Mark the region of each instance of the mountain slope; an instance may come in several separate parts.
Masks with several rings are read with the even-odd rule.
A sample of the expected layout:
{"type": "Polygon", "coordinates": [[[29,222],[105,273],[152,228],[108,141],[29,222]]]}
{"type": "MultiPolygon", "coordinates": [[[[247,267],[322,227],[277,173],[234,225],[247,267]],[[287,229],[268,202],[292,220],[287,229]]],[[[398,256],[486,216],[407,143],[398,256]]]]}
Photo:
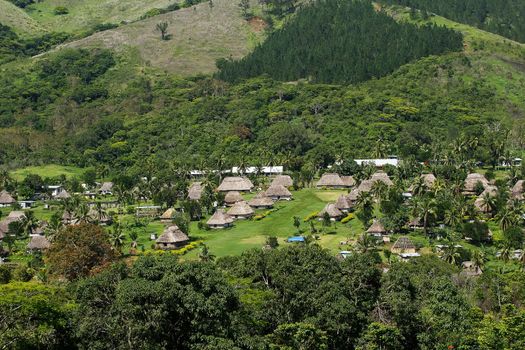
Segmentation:
{"type": "Polygon", "coordinates": [[[40,34],[44,34],[45,30],[43,26],[33,19],[23,10],[19,8],[13,4],[5,0],[0,0],[0,23],[8,26],[12,28],[18,35],[32,36],[40,34]]]}

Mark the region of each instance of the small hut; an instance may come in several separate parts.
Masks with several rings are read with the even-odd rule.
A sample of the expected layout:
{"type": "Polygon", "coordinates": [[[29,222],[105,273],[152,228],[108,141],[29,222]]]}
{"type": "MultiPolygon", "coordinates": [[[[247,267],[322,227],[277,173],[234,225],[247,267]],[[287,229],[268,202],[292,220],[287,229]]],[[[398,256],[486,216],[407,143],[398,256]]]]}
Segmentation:
{"type": "Polygon", "coordinates": [[[71,195],[65,190],[64,190],[60,192],[55,196],[55,199],[63,200],[71,198],[71,195]]]}
{"type": "Polygon", "coordinates": [[[258,209],[265,209],[272,208],[274,204],[273,200],[270,197],[266,196],[265,192],[259,192],[255,197],[251,199],[248,203],[251,207],[258,209]]]}
{"type": "Polygon", "coordinates": [[[387,232],[382,223],[378,220],[374,220],[372,224],[368,229],[366,232],[371,235],[377,237],[382,237],[382,236],[387,234],[387,232]]]}
{"type": "Polygon", "coordinates": [[[220,229],[230,227],[233,225],[233,219],[230,215],[226,213],[221,209],[219,209],[213,214],[207,222],[208,227],[212,228],[213,229],[220,229]]]}
{"type": "Polygon", "coordinates": [[[229,215],[235,219],[246,219],[251,218],[254,214],[254,210],[250,207],[246,201],[242,201],[236,203],[232,206],[228,212],[229,215]]]}
{"type": "Polygon", "coordinates": [[[346,186],[345,185],[343,181],[339,175],[335,173],[324,173],[316,185],[317,188],[327,187],[328,188],[343,188],[346,186]]]}
{"type": "Polygon", "coordinates": [[[172,222],[172,220],[176,212],[177,211],[173,208],[168,208],[160,217],[160,221],[164,223],[168,223],[172,222]]]}
{"type": "Polygon", "coordinates": [[[229,191],[231,192],[227,192],[225,196],[224,201],[227,206],[231,206],[238,202],[239,202],[244,200],[241,194],[237,191],[229,191]]]}
{"type": "Polygon", "coordinates": [[[472,173],[467,175],[467,177],[464,182],[464,189],[463,193],[466,195],[475,195],[478,184],[480,182],[484,189],[488,186],[489,186],[489,182],[485,177],[484,175],[477,173],[472,173]]]}
{"type": "Polygon", "coordinates": [[[379,181],[382,182],[388,186],[392,186],[394,184],[393,183],[386,172],[382,171],[377,171],[377,172],[373,174],[370,180],[374,183],[379,181]]]}
{"type": "Polygon", "coordinates": [[[347,198],[350,202],[351,204],[355,204],[357,201],[359,197],[360,191],[358,188],[353,188],[347,196],[347,198]]]}
{"type": "Polygon", "coordinates": [[[485,202],[484,198],[487,194],[489,197],[493,197],[497,196],[498,191],[497,187],[492,185],[487,185],[489,186],[486,186],[484,191],[478,196],[474,202],[474,205],[478,211],[482,212],[480,213],[488,214],[492,212],[492,208],[486,203],[485,202]]]}
{"type": "Polygon", "coordinates": [[[511,192],[511,198],[518,200],[523,200],[524,198],[524,194],[523,196],[524,191],[525,181],[524,180],[520,180],[516,182],[516,184],[512,187],[511,192]]]}
{"type": "Polygon", "coordinates": [[[189,240],[189,238],[185,233],[181,231],[177,225],[173,224],[165,229],[163,233],[156,241],[156,248],[164,250],[171,250],[180,248],[187,244],[189,240]]]}
{"type": "Polygon", "coordinates": [[[281,185],[271,185],[265,192],[266,196],[271,198],[271,199],[275,201],[280,200],[291,200],[292,198],[292,194],[285,186],[281,185]]]}
{"type": "Polygon", "coordinates": [[[200,200],[202,195],[203,189],[201,182],[196,182],[191,184],[188,190],[188,199],[197,201],[200,200]]]}
{"type": "Polygon", "coordinates": [[[49,241],[45,236],[41,235],[33,235],[30,240],[30,241],[27,246],[28,250],[32,252],[35,251],[40,251],[48,249],[51,245],[49,241]]]}
{"type": "Polygon", "coordinates": [[[111,224],[113,220],[111,216],[104,212],[98,212],[97,210],[91,209],[88,214],[91,219],[98,221],[99,224],[103,226],[111,224]]]}
{"type": "Polygon", "coordinates": [[[271,184],[271,186],[278,185],[284,186],[284,187],[288,188],[293,186],[293,179],[288,175],[277,175],[273,180],[271,184]]]}
{"type": "Polygon", "coordinates": [[[217,190],[223,192],[234,191],[243,192],[247,192],[251,191],[253,187],[254,187],[252,183],[248,178],[244,177],[225,177],[219,186],[217,190]]]}
{"type": "Polygon", "coordinates": [[[352,209],[353,205],[352,203],[346,195],[342,195],[340,196],[339,196],[335,204],[336,208],[343,212],[347,213],[348,212],[352,209]]]}
{"type": "Polygon", "coordinates": [[[6,191],[4,190],[0,192],[0,207],[7,207],[12,205],[16,203],[16,200],[6,191]]]}
{"type": "Polygon", "coordinates": [[[466,261],[462,262],[462,269],[461,274],[471,277],[472,276],[478,276],[482,274],[482,271],[480,267],[475,265],[472,261],[466,261]]]}
{"type": "Polygon", "coordinates": [[[423,224],[420,218],[418,217],[417,217],[408,223],[408,227],[413,230],[414,230],[418,229],[423,228],[423,224]]]}
{"type": "Polygon", "coordinates": [[[431,173],[427,174],[422,174],[421,177],[422,178],[425,185],[428,189],[431,189],[436,181],[437,181],[437,178],[431,173]]]}
{"type": "Polygon", "coordinates": [[[374,182],[370,179],[371,180],[363,180],[356,189],[360,192],[370,192],[372,188],[374,182]]]}
{"type": "Polygon", "coordinates": [[[112,190],[114,185],[113,182],[103,182],[98,192],[103,195],[110,195],[112,194],[112,190]]]}
{"type": "Polygon", "coordinates": [[[408,237],[404,236],[398,239],[394,244],[391,249],[391,252],[397,254],[407,254],[416,253],[416,247],[412,241],[408,238],[408,237]]]}
{"type": "Polygon", "coordinates": [[[355,186],[356,182],[353,176],[341,176],[341,180],[342,180],[345,187],[351,187],[355,186]]]}
{"type": "Polygon", "coordinates": [[[329,216],[331,221],[336,221],[341,219],[343,215],[343,213],[337,208],[335,204],[331,203],[329,203],[319,212],[317,216],[318,216],[319,220],[323,219],[325,215],[327,212],[329,216]]]}

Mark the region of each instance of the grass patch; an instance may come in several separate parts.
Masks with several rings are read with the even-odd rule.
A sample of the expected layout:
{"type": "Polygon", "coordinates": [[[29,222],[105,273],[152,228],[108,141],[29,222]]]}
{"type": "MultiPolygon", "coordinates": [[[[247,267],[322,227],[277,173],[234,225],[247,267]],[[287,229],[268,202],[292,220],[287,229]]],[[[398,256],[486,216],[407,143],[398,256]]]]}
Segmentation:
{"type": "Polygon", "coordinates": [[[51,165],[33,166],[27,167],[15,170],[11,172],[11,175],[15,180],[20,181],[24,179],[27,175],[32,174],[39,174],[42,178],[51,177],[57,177],[61,175],[64,175],[69,178],[74,177],[78,177],[82,175],[85,170],[77,167],[57,165],[49,164],[51,165]]]}

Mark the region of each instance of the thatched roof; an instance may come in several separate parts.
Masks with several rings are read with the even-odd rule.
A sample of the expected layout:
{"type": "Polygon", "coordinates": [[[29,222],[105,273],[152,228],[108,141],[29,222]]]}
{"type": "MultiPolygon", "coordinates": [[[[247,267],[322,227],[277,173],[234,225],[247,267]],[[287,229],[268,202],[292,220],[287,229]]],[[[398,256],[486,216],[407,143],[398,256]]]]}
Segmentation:
{"type": "Polygon", "coordinates": [[[213,214],[207,222],[208,225],[213,226],[221,226],[233,223],[233,219],[230,215],[226,213],[221,209],[219,209],[213,214]]]}
{"type": "Polygon", "coordinates": [[[191,200],[200,200],[202,195],[203,188],[201,182],[196,182],[191,184],[188,190],[188,198],[191,200]]]}
{"type": "Polygon", "coordinates": [[[432,188],[434,184],[437,179],[432,173],[428,173],[430,174],[422,174],[421,177],[423,180],[427,188],[432,188]]]}
{"type": "Polygon", "coordinates": [[[111,221],[112,221],[112,217],[106,213],[104,212],[98,212],[98,211],[94,209],[90,209],[88,213],[89,217],[100,222],[101,223],[107,223],[111,221]]]}
{"type": "Polygon", "coordinates": [[[344,187],[345,185],[343,181],[339,175],[335,173],[324,173],[316,185],[318,187],[344,187]]]}
{"type": "Polygon", "coordinates": [[[341,176],[341,179],[346,187],[350,187],[355,186],[356,182],[353,176],[341,176]]]}
{"type": "Polygon", "coordinates": [[[249,191],[254,187],[252,183],[248,178],[244,177],[225,177],[221,183],[218,188],[219,191],[239,191],[243,192],[245,191],[249,191]]]}
{"type": "Polygon", "coordinates": [[[355,188],[350,191],[350,192],[347,196],[347,198],[348,200],[353,202],[357,201],[357,200],[359,196],[360,192],[359,188],[355,188]]]}
{"type": "Polygon", "coordinates": [[[480,182],[483,186],[485,188],[489,185],[489,181],[486,179],[484,175],[477,173],[472,173],[467,175],[467,177],[464,182],[464,191],[467,192],[474,193],[476,189],[477,183],[480,182]]]}
{"type": "Polygon", "coordinates": [[[331,217],[329,218],[338,218],[342,216],[343,214],[336,206],[336,205],[332,203],[328,203],[318,214],[318,218],[323,218],[325,213],[329,213],[327,214],[331,217]]]}
{"type": "Polygon", "coordinates": [[[160,217],[161,220],[171,220],[176,212],[177,211],[173,208],[168,208],[160,217]]]}
{"type": "Polygon", "coordinates": [[[408,237],[404,236],[402,237],[401,237],[396,241],[392,247],[392,250],[398,250],[402,251],[407,250],[416,249],[416,247],[414,244],[408,237]]]}
{"type": "Polygon", "coordinates": [[[10,219],[14,221],[16,220],[20,220],[24,218],[25,217],[25,213],[22,211],[11,211],[7,217],[7,219],[10,219]]]}
{"type": "Polygon", "coordinates": [[[271,198],[266,196],[265,192],[260,192],[253,198],[248,202],[249,205],[253,207],[269,207],[273,206],[274,202],[271,198]]]}
{"type": "Polygon", "coordinates": [[[114,184],[112,183],[114,182],[104,182],[101,186],[99,190],[101,192],[111,192],[114,184]]]}
{"type": "Polygon", "coordinates": [[[62,191],[54,197],[57,199],[66,199],[71,198],[70,194],[65,190],[62,191]]]}
{"type": "Polygon", "coordinates": [[[273,180],[271,184],[271,186],[277,185],[281,185],[288,188],[289,187],[293,186],[293,182],[292,178],[288,175],[277,175],[273,180]]]}
{"type": "Polygon", "coordinates": [[[237,191],[231,191],[226,194],[224,199],[225,203],[229,204],[233,204],[244,200],[241,194],[237,191]]]}
{"type": "Polygon", "coordinates": [[[409,228],[410,227],[423,227],[423,224],[420,218],[418,216],[408,223],[409,228]]]}
{"type": "Polygon", "coordinates": [[[523,200],[524,198],[523,194],[524,192],[524,188],[525,182],[524,180],[520,180],[516,182],[516,184],[512,187],[511,192],[511,197],[514,199],[523,200]]]}
{"type": "Polygon", "coordinates": [[[370,192],[372,188],[372,186],[374,182],[371,180],[363,180],[357,188],[359,192],[370,192]]]}
{"type": "Polygon", "coordinates": [[[16,203],[16,200],[6,191],[4,190],[0,192],[0,204],[5,205],[10,205],[16,203]]]}
{"type": "Polygon", "coordinates": [[[380,181],[384,183],[388,186],[392,186],[393,184],[393,183],[386,172],[381,171],[377,171],[377,172],[373,174],[370,180],[374,183],[380,181]]]}
{"type": "Polygon", "coordinates": [[[477,209],[483,213],[487,213],[491,212],[491,208],[485,203],[481,195],[474,201],[474,205],[476,208],[477,209]]]}
{"type": "Polygon", "coordinates": [[[271,197],[292,197],[292,193],[285,187],[281,185],[274,185],[272,184],[265,192],[266,196],[271,197]]]}
{"type": "Polygon", "coordinates": [[[372,225],[370,226],[366,232],[370,234],[386,234],[387,231],[379,220],[374,220],[372,225]]]}
{"type": "Polygon", "coordinates": [[[164,231],[162,235],[155,241],[158,243],[163,243],[170,244],[185,242],[189,241],[189,237],[183,232],[181,231],[177,225],[173,224],[173,225],[168,226],[164,231]]]}
{"type": "Polygon", "coordinates": [[[49,241],[45,236],[41,235],[36,235],[32,236],[30,241],[27,246],[28,249],[33,250],[41,250],[48,249],[51,245],[49,241]]]}
{"type": "Polygon", "coordinates": [[[353,207],[352,203],[351,202],[348,198],[348,196],[342,195],[340,195],[335,204],[336,208],[337,208],[340,210],[347,210],[353,207]]]}
{"type": "Polygon", "coordinates": [[[228,212],[229,215],[234,216],[250,216],[254,214],[254,210],[250,207],[246,201],[243,201],[235,203],[228,212]]]}

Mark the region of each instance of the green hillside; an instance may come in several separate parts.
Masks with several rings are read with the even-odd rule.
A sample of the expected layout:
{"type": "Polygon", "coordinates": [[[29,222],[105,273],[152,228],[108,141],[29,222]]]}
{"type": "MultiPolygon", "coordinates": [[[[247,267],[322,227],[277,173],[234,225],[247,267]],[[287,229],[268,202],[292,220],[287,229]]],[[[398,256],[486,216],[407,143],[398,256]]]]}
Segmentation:
{"type": "Polygon", "coordinates": [[[21,35],[32,36],[41,34],[46,31],[42,25],[37,21],[33,19],[23,10],[11,3],[6,0],[0,0],[0,24],[6,25],[13,28],[16,33],[21,35]]]}

